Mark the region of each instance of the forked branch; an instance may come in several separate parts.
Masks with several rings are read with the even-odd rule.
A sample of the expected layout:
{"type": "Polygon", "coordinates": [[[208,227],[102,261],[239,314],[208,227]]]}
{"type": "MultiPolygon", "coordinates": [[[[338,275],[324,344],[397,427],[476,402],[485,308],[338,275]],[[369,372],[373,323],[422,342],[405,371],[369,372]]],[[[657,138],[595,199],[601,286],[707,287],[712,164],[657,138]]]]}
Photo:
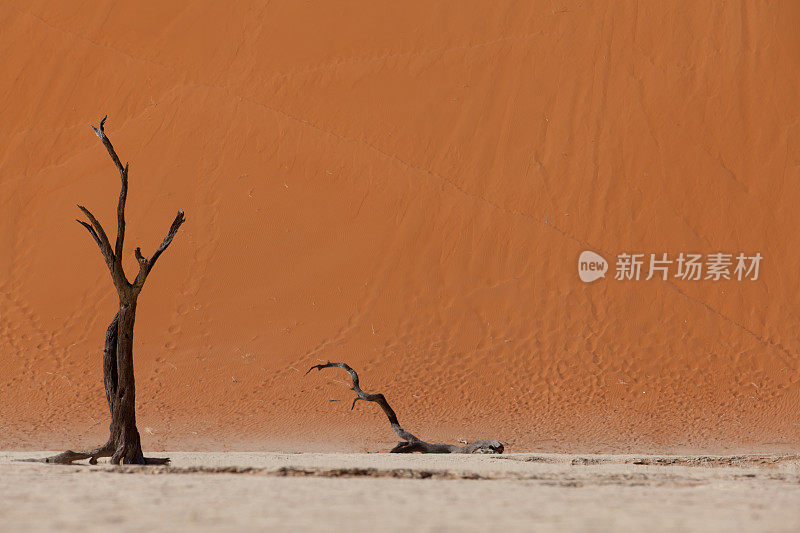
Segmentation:
{"type": "Polygon", "coordinates": [[[120,174],[121,186],[117,210],[117,237],[113,251],[106,233],[100,223],[88,209],[83,206],[78,206],[88,218],[89,223],[77,219],[89,232],[99,247],[112,275],[117,290],[132,288],[137,291],[141,290],[148,275],[158,258],[166,249],[172,241],[178,230],[185,221],[184,212],[179,210],[166,235],[161,244],[150,259],[144,258],[139,247],[135,249],[134,253],[140,267],[139,272],[133,284],[129,283],[122,267],[122,257],[126,225],[125,218],[125,210],[128,188],[129,163],[123,166],[110,140],[104,132],[104,125],[108,116],[104,116],[98,127],[91,126],[96,135],[100,138],[120,174]]]}
{"type": "Polygon", "coordinates": [[[306,374],[316,369],[320,370],[325,368],[338,367],[343,369],[349,373],[352,379],[351,389],[357,394],[351,406],[351,411],[359,399],[372,402],[378,403],[386,415],[393,430],[403,441],[393,448],[390,453],[468,453],[499,454],[503,452],[504,448],[503,444],[495,440],[481,439],[463,446],[440,443],[428,443],[421,440],[401,427],[395,413],[382,393],[371,394],[364,392],[360,387],[358,373],[346,363],[328,361],[327,363],[312,366],[306,374]]]}
{"type": "Polygon", "coordinates": [[[184,212],[179,210],[169,229],[167,234],[161,244],[157,249],[149,260],[143,256],[139,247],[135,249],[134,254],[140,266],[140,270],[133,284],[135,288],[140,289],[146,280],[147,276],[154,266],[159,256],[167,249],[181,225],[185,222],[184,212]]]}
{"type": "Polygon", "coordinates": [[[121,272],[121,259],[124,247],[125,227],[125,207],[127,198],[128,186],[128,178],[129,164],[127,163],[123,166],[109,138],[105,135],[104,128],[104,124],[107,119],[107,114],[101,121],[98,127],[91,126],[96,135],[99,137],[106,148],[113,162],[120,173],[121,185],[117,211],[117,224],[118,222],[117,235],[114,250],[115,259],[118,263],[118,268],[121,272]]]}
{"type": "Polygon", "coordinates": [[[121,258],[123,250],[125,231],[125,216],[124,214],[128,189],[128,174],[129,164],[127,163],[123,166],[112,145],[109,138],[104,134],[104,124],[107,118],[107,114],[101,121],[98,128],[91,126],[95,133],[100,138],[107,150],[112,160],[120,173],[121,183],[121,187],[117,212],[118,226],[117,237],[114,250],[116,259],[121,262],[121,258]]]}

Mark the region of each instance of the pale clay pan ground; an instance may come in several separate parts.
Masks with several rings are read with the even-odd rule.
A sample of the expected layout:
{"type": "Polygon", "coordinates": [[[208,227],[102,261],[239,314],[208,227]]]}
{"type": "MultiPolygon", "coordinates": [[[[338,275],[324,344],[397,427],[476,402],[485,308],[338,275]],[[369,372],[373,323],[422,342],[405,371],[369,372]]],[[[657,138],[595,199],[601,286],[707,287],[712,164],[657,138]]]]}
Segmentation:
{"type": "Polygon", "coordinates": [[[800,456],[674,456],[511,454],[500,456],[403,456],[383,454],[193,453],[171,452],[172,467],[63,466],[13,462],[17,459],[44,456],[49,452],[1,452],[0,461],[0,528],[4,531],[32,530],[101,531],[112,527],[121,531],[227,530],[360,531],[479,531],[540,530],[564,531],[797,531],[800,527],[800,456]]]}

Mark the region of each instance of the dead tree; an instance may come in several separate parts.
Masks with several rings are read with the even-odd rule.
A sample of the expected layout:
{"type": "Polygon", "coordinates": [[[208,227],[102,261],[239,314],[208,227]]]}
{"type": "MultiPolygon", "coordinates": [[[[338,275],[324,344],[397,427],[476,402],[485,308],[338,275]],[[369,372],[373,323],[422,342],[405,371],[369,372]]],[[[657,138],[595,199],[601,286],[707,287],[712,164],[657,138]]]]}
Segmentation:
{"type": "Polygon", "coordinates": [[[139,271],[132,283],[128,280],[123,270],[122,259],[125,230],[125,207],[128,189],[128,163],[123,166],[104,130],[105,116],[97,127],[91,126],[104,145],[120,174],[121,186],[117,210],[117,237],[113,249],[101,224],[87,208],[77,205],[89,221],[77,220],[90,234],[98,246],[108,268],[119,297],[119,309],[106,331],[103,366],[105,392],[111,415],[110,433],[108,441],[102,446],[96,449],[80,452],[67,451],[52,457],[32,460],[48,463],[70,464],[74,461],[86,459],[94,465],[99,457],[111,457],[110,462],[114,464],[167,464],[169,459],[162,458],[147,458],[143,456],[135,415],[135,391],[133,353],[133,335],[137,300],[147,278],[161,254],[168,248],[178,230],[185,220],[183,211],[179,210],[164,240],[149,259],[143,256],[139,247],[135,248],[134,253],[139,265],[139,271]]]}
{"type": "Polygon", "coordinates": [[[500,442],[495,440],[481,439],[462,446],[440,443],[426,443],[401,427],[395,413],[382,393],[372,394],[365,393],[360,387],[358,373],[345,363],[328,361],[327,363],[313,366],[307,371],[306,375],[313,370],[335,367],[342,368],[348,372],[353,380],[351,388],[356,394],[350,409],[353,410],[358,399],[377,403],[388,417],[391,426],[394,431],[403,441],[399,442],[389,453],[431,453],[502,454],[505,446],[500,442]]]}

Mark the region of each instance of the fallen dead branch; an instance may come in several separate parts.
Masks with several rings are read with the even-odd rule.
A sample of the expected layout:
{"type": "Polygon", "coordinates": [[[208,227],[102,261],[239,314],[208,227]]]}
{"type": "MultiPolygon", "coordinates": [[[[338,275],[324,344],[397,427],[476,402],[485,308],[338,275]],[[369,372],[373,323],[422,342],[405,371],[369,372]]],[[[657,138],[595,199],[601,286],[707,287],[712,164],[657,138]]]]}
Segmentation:
{"type": "Polygon", "coordinates": [[[402,440],[389,453],[453,453],[476,454],[503,454],[504,447],[502,443],[496,440],[480,439],[462,446],[442,443],[430,443],[423,441],[401,427],[395,413],[382,393],[369,394],[360,389],[358,373],[345,363],[328,361],[327,363],[313,366],[308,370],[306,374],[316,369],[320,370],[325,368],[338,367],[343,369],[349,373],[352,379],[352,384],[351,388],[357,395],[351,406],[351,411],[359,399],[377,403],[388,417],[391,426],[394,431],[402,440]]]}

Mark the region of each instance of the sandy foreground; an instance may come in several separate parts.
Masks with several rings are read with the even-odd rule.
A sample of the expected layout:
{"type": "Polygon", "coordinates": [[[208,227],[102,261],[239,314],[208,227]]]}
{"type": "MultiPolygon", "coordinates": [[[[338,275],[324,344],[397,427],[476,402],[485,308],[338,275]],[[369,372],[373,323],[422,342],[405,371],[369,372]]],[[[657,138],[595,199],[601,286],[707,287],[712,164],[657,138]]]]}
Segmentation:
{"type": "Polygon", "coordinates": [[[17,459],[44,456],[47,452],[1,452],[0,457],[0,530],[103,530],[112,526],[118,530],[172,530],[179,528],[214,530],[249,529],[339,531],[349,529],[440,531],[556,530],[673,531],[797,531],[800,526],[800,455],[680,456],[513,454],[498,456],[402,456],[383,454],[188,453],[171,451],[171,467],[61,466],[13,462],[17,459]]]}

